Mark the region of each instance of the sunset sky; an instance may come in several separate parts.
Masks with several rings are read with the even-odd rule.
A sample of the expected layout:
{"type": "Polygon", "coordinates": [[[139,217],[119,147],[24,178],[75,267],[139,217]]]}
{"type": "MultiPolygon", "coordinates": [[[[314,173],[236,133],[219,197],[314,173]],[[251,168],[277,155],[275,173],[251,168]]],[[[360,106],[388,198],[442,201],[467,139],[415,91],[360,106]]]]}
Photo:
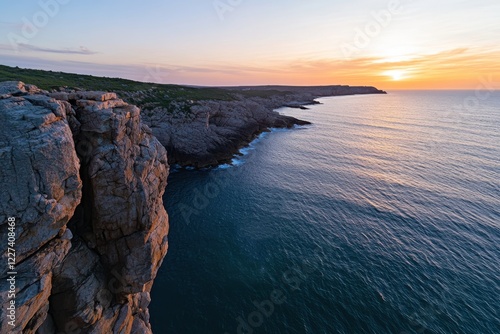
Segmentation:
{"type": "Polygon", "coordinates": [[[500,81],[500,2],[496,0],[395,0],[391,1],[281,0],[251,0],[113,1],[39,0],[2,3],[0,14],[0,64],[23,67],[135,79],[141,81],[201,85],[234,85],[269,84],[308,85],[332,84],[373,85],[383,89],[476,89],[485,80],[500,81]]]}

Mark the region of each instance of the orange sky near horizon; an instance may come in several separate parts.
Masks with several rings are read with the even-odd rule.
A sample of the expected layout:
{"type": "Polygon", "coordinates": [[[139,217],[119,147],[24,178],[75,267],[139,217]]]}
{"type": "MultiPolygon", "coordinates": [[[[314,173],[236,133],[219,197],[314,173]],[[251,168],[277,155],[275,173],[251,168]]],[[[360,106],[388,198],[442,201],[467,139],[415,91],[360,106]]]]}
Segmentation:
{"type": "Polygon", "coordinates": [[[5,33],[0,35],[0,64],[30,68],[124,78],[140,81],[208,86],[269,85],[370,85],[384,90],[409,89],[500,89],[500,26],[498,18],[500,2],[492,0],[418,0],[352,0],[348,2],[337,0],[304,1],[300,0],[259,0],[235,2],[221,11],[210,1],[187,0],[180,2],[151,1],[152,5],[145,6],[132,0],[124,0],[121,6],[96,0],[61,3],[52,16],[46,8],[34,2],[9,2],[0,13],[0,27],[5,33]],[[37,25],[37,20],[43,13],[48,20],[37,25]],[[134,26],[122,18],[134,18],[134,26]],[[68,14],[73,12],[81,13],[78,17],[68,14]],[[88,17],[94,18],[89,25],[88,17]]]}
{"type": "MultiPolygon", "coordinates": [[[[218,79],[224,82],[232,82],[236,85],[240,82],[238,77],[244,78],[245,84],[251,84],[258,85],[271,83],[289,85],[327,85],[336,84],[361,85],[372,85],[384,90],[407,89],[490,89],[494,86],[500,89],[500,76],[495,75],[500,73],[500,53],[492,52],[478,55],[470,52],[466,49],[458,49],[434,54],[407,56],[406,59],[362,58],[350,60],[300,60],[288,63],[284,66],[278,61],[276,65],[264,68],[258,66],[239,68],[233,72],[229,67],[221,67],[218,79]]],[[[196,78],[209,78],[218,70],[215,64],[206,74],[193,72],[196,78]]]]}

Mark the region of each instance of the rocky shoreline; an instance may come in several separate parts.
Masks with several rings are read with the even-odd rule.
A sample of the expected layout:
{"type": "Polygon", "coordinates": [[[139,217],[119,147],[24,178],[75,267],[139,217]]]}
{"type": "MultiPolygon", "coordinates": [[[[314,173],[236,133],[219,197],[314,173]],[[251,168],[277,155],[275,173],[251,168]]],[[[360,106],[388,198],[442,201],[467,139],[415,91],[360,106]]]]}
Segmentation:
{"type": "Polygon", "coordinates": [[[310,122],[279,114],[276,109],[281,107],[304,108],[308,105],[313,105],[318,103],[315,99],[326,96],[332,96],[362,94],[385,94],[385,92],[372,87],[328,86],[307,87],[268,86],[242,87],[225,88],[235,94],[236,99],[232,101],[206,100],[198,101],[187,106],[188,113],[185,105],[180,106],[174,111],[159,107],[143,114],[143,121],[152,129],[153,133],[167,150],[170,163],[182,166],[189,166],[197,168],[212,167],[222,164],[229,163],[242,147],[246,146],[261,133],[273,128],[291,128],[296,125],[308,125],[310,122]],[[260,93],[269,92],[267,97],[249,97],[242,94],[252,92],[252,90],[260,93]]]}

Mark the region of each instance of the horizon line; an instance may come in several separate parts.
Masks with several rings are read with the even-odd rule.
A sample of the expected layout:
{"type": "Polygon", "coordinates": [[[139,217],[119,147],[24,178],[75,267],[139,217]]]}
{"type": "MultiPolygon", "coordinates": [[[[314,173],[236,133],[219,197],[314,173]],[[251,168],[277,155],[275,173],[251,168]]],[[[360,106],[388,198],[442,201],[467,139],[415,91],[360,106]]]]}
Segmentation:
{"type": "MultiPolygon", "coordinates": [[[[387,92],[392,91],[464,91],[477,90],[477,88],[441,88],[437,89],[433,88],[398,88],[384,89],[372,84],[354,85],[337,83],[335,84],[320,84],[302,85],[294,84],[272,83],[255,84],[215,85],[205,85],[186,83],[164,83],[138,80],[125,77],[100,75],[96,74],[86,74],[82,73],[53,70],[49,70],[40,68],[35,68],[15,66],[0,64],[2,66],[26,70],[34,70],[48,72],[87,76],[91,76],[100,78],[113,79],[127,80],[139,83],[150,84],[184,86],[195,88],[232,88],[255,87],[267,87],[271,86],[284,87],[321,87],[338,86],[361,87],[373,87],[387,92]]],[[[488,90],[487,87],[481,90],[488,90]]]]}

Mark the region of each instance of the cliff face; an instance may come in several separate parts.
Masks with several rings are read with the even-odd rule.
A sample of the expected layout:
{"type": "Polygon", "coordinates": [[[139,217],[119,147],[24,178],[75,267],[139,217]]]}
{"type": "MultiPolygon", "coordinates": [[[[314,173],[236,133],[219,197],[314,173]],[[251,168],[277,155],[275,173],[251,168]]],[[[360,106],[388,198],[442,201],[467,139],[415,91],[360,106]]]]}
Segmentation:
{"type": "Polygon", "coordinates": [[[229,162],[241,147],[245,146],[259,134],[271,128],[290,128],[296,125],[303,125],[311,123],[277,113],[273,109],[283,105],[283,101],[272,103],[268,100],[262,99],[243,99],[239,101],[201,101],[190,107],[189,112],[170,113],[160,108],[156,109],[144,117],[145,122],[150,126],[154,134],[169,152],[169,162],[187,166],[194,166],[198,168],[217,165],[223,163],[229,162]]]}
{"type": "MultiPolygon", "coordinates": [[[[7,321],[6,306],[10,299],[8,294],[7,270],[3,271],[0,283],[0,297],[2,303],[0,333],[150,333],[148,306],[150,299],[149,293],[158,268],[167,251],[168,218],[162,200],[168,174],[167,154],[162,145],[154,138],[150,129],[141,123],[139,109],[120,100],[112,93],[93,92],[57,93],[50,94],[30,85],[14,82],[0,83],[0,186],[0,240],[5,243],[8,238],[7,217],[16,217],[16,327],[12,328],[7,321]]],[[[2,263],[7,263],[6,253],[2,253],[2,263]]]]}

